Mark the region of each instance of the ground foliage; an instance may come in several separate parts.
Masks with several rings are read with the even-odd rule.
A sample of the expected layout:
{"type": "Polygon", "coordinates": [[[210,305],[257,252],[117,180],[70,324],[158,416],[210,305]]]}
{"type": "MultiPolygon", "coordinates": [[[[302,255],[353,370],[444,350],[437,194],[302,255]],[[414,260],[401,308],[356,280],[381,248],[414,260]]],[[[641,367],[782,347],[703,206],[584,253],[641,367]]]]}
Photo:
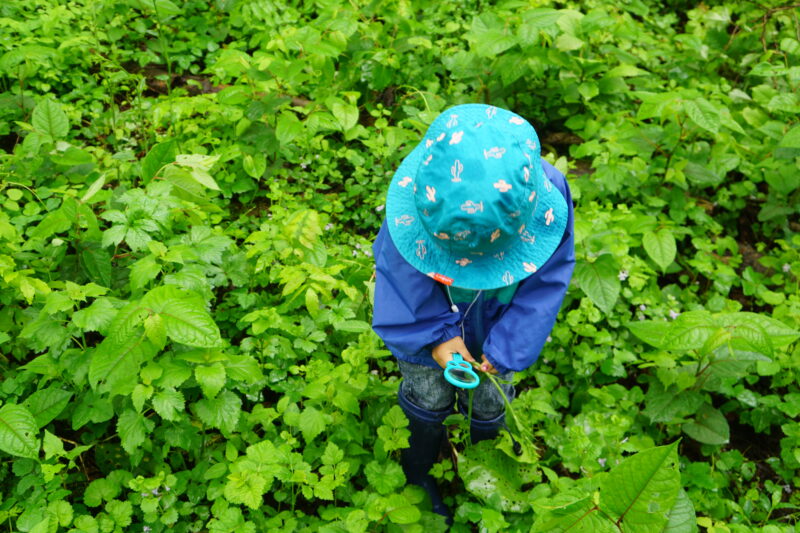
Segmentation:
{"type": "Polygon", "coordinates": [[[420,531],[442,527],[417,488],[407,487],[397,457],[407,442],[406,420],[395,403],[397,366],[370,329],[371,240],[381,220],[384,190],[393,170],[436,114],[453,103],[484,102],[514,109],[537,126],[547,158],[568,174],[576,204],[577,269],[556,328],[535,367],[519,375],[512,424],[524,453],[513,453],[510,439],[465,447],[463,419],[449,419],[453,454],[433,469],[456,516],[454,530],[515,531],[793,531],[798,519],[800,455],[800,291],[800,192],[799,5],[772,0],[691,2],[677,0],[453,2],[320,0],[316,2],[123,0],[12,0],[0,4],[0,340],[3,379],[0,385],[0,527],[22,532],[199,531],[420,531]]]}

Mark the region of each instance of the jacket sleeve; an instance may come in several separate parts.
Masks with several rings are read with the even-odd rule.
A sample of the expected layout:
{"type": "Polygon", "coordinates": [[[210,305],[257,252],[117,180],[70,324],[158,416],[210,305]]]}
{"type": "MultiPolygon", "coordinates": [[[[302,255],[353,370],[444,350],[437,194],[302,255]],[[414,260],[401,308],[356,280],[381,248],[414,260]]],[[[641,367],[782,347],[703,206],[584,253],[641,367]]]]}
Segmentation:
{"type": "Polygon", "coordinates": [[[501,373],[524,370],[535,362],[546,340],[552,329],[570,282],[575,263],[574,242],[574,215],[571,195],[565,177],[553,167],[544,163],[545,171],[548,178],[563,194],[568,206],[568,221],[563,237],[556,251],[538,271],[521,282],[511,302],[500,318],[489,331],[483,346],[484,353],[489,361],[501,373]]]}
{"type": "Polygon", "coordinates": [[[404,259],[391,240],[385,220],[373,245],[376,268],[376,278],[372,327],[393,354],[402,359],[421,355],[420,353],[461,334],[459,324],[462,314],[452,311],[443,292],[435,280],[417,270],[404,259]]]}

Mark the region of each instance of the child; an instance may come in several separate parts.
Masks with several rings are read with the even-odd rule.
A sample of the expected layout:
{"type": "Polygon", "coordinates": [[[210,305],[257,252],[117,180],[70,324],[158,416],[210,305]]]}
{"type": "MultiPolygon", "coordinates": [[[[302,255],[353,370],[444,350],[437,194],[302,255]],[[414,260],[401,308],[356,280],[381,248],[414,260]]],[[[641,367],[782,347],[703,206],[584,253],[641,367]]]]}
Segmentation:
{"type": "MultiPolygon", "coordinates": [[[[564,176],[551,165],[540,159],[540,146],[534,128],[521,117],[509,111],[478,103],[451,107],[434,120],[421,143],[402,161],[390,184],[386,202],[386,218],[375,241],[376,279],[373,328],[398,360],[403,379],[397,398],[409,420],[410,447],[402,452],[402,463],[408,482],[422,486],[430,496],[435,513],[450,516],[429,471],[437,457],[445,431],[442,422],[452,412],[457,395],[459,411],[467,415],[467,394],[444,380],[442,369],[457,351],[467,361],[479,361],[481,371],[497,374],[509,382],[514,373],[533,364],[552,328],[574,268],[573,212],[570,193],[564,176]]],[[[494,438],[504,423],[504,400],[487,378],[474,391],[471,430],[472,442],[494,438]]],[[[504,392],[511,401],[514,387],[506,384],[504,392]]]]}

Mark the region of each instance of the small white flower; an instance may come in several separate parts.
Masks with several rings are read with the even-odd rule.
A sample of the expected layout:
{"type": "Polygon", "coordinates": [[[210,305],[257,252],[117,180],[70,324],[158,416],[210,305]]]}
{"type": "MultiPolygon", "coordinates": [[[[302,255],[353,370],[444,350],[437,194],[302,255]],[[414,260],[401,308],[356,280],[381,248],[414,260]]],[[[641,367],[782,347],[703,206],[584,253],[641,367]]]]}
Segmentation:
{"type": "Polygon", "coordinates": [[[304,162],[300,164],[300,165],[303,170],[307,169],[308,166],[307,163],[304,162]]]}
{"type": "Polygon", "coordinates": [[[364,250],[363,251],[364,255],[368,257],[372,257],[372,252],[370,250],[366,249],[364,250]]]}
{"type": "Polygon", "coordinates": [[[331,223],[329,223],[324,226],[324,231],[329,231],[333,228],[333,224],[331,223]]]}
{"type": "Polygon", "coordinates": [[[379,374],[378,370],[372,370],[369,372],[373,375],[377,375],[376,376],[379,374]]]}
{"type": "Polygon", "coordinates": [[[620,272],[618,274],[618,279],[621,281],[625,281],[629,276],[629,272],[626,270],[620,270],[620,272]]]}
{"type": "Polygon", "coordinates": [[[151,493],[155,496],[158,496],[159,494],[159,492],[157,488],[153,489],[152,489],[151,493]]]}
{"type": "Polygon", "coordinates": [[[361,249],[362,245],[360,243],[356,243],[355,246],[356,249],[361,249]]]}
{"type": "Polygon", "coordinates": [[[790,264],[786,263],[782,265],[782,270],[785,274],[786,273],[790,272],[791,268],[790,264]]]}
{"type": "Polygon", "coordinates": [[[352,256],[355,257],[357,257],[358,253],[357,249],[352,251],[352,256]]]}
{"type": "Polygon", "coordinates": [[[672,310],[670,310],[669,313],[670,318],[674,320],[675,319],[680,315],[680,313],[676,311],[672,310]]]}
{"type": "Polygon", "coordinates": [[[598,460],[597,460],[601,467],[605,467],[606,465],[607,459],[603,458],[598,458],[598,460]]]}
{"type": "Polygon", "coordinates": [[[646,305],[644,304],[640,304],[639,306],[639,310],[644,311],[647,309],[646,305]]]}
{"type": "Polygon", "coordinates": [[[552,338],[549,334],[546,339],[546,343],[548,343],[552,341],[552,338]]]}
{"type": "Polygon", "coordinates": [[[376,213],[377,212],[381,212],[385,209],[385,205],[380,205],[375,208],[376,213]]]}

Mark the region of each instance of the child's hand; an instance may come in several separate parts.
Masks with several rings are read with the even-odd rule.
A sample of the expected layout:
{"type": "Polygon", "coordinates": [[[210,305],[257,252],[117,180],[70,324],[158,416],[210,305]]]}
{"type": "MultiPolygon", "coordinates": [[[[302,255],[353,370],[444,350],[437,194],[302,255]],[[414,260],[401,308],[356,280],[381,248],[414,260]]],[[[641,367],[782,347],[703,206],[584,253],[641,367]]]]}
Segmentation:
{"type": "Polygon", "coordinates": [[[433,359],[443,368],[445,368],[447,363],[452,359],[452,353],[456,352],[461,354],[464,360],[471,362],[475,362],[474,358],[470,354],[461,336],[457,336],[434,347],[432,351],[433,359]]]}
{"type": "Polygon", "coordinates": [[[487,372],[491,374],[498,374],[498,372],[488,360],[484,354],[482,357],[482,361],[480,367],[480,371],[487,372]]]}

